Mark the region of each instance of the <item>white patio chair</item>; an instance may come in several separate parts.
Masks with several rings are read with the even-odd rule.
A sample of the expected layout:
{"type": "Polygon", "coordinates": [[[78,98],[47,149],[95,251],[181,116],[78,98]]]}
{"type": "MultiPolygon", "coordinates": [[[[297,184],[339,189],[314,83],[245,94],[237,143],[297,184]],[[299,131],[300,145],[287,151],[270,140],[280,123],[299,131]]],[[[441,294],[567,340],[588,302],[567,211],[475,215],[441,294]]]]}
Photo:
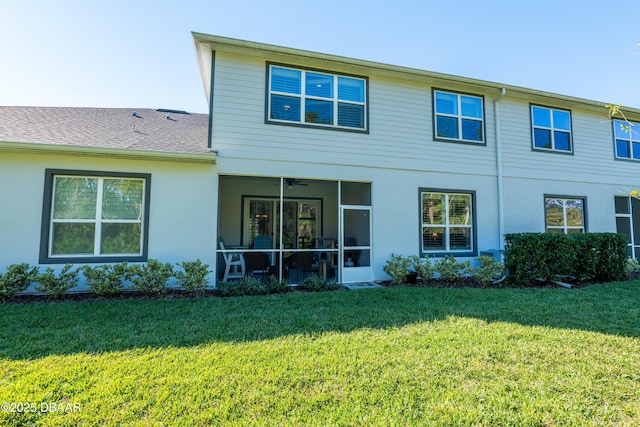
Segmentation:
{"type": "Polygon", "coordinates": [[[245,261],[242,252],[226,252],[226,248],[225,246],[224,239],[220,236],[219,241],[220,248],[223,252],[222,253],[224,258],[225,264],[225,270],[223,278],[223,281],[226,282],[230,279],[241,279],[245,277],[246,271],[245,261]]]}

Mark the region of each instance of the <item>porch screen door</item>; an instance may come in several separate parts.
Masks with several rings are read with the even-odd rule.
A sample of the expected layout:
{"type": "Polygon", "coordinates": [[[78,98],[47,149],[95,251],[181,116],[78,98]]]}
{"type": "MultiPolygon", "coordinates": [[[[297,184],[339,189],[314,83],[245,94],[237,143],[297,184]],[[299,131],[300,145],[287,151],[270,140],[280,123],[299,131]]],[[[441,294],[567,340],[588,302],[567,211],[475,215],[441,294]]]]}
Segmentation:
{"type": "Polygon", "coordinates": [[[341,234],[342,239],[341,268],[341,278],[343,283],[365,282],[373,280],[371,264],[371,206],[342,206],[340,210],[342,227],[341,234]]]}

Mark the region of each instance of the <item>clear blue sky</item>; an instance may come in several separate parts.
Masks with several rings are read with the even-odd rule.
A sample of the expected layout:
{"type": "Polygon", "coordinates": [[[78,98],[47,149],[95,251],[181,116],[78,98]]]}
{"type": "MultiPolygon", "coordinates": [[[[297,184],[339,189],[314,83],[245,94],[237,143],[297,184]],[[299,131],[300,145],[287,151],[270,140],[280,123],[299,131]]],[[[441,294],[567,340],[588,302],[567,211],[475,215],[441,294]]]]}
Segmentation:
{"type": "Polygon", "coordinates": [[[608,2],[599,0],[478,1],[474,0],[443,1],[421,0],[370,1],[330,0],[317,1],[289,0],[272,1],[256,0],[137,0],[124,1],[118,0],[0,0],[0,105],[119,107],[134,108],[171,108],[199,112],[208,112],[191,37],[193,31],[291,47],[475,78],[640,108],[640,0],[608,2]]]}

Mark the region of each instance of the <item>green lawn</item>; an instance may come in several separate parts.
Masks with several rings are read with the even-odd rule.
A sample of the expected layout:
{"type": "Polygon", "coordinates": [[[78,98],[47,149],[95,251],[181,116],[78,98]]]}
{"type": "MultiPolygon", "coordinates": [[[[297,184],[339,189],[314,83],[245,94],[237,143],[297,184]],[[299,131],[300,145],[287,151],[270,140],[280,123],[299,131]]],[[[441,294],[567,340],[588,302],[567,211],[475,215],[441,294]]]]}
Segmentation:
{"type": "Polygon", "coordinates": [[[108,426],[131,425],[199,426],[222,425],[444,425],[584,426],[640,425],[640,281],[599,285],[580,289],[448,289],[396,288],[217,299],[72,302],[0,305],[0,403],[5,402],[0,413],[0,425],[91,425],[108,426]],[[64,408],[60,412],[13,413],[6,409],[38,409],[64,408]]]}

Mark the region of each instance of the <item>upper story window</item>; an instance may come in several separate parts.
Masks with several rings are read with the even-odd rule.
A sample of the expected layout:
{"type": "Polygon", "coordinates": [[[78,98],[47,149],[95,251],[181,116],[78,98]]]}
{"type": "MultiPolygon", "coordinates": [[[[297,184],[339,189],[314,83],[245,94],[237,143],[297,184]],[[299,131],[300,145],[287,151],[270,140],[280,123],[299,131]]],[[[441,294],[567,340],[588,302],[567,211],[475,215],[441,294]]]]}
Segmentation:
{"type": "Polygon", "coordinates": [[[554,151],[568,153],[572,153],[571,120],[571,116],[570,111],[556,109],[533,105],[531,107],[533,142],[533,148],[536,149],[554,151]]]}
{"type": "Polygon", "coordinates": [[[441,139],[463,142],[480,143],[484,142],[483,97],[434,90],[435,132],[436,138],[441,139]]]}
{"type": "Polygon", "coordinates": [[[366,131],[366,80],[362,78],[332,74],[323,72],[297,69],[281,66],[269,65],[268,111],[268,122],[295,123],[323,127],[366,131]]]}
{"type": "Polygon", "coordinates": [[[573,198],[545,197],[545,208],[546,232],[567,233],[584,233],[586,228],[585,222],[585,199],[581,198],[573,198]]]}
{"type": "Polygon", "coordinates": [[[640,124],[626,121],[614,120],[613,122],[614,130],[616,158],[640,160],[640,124]]]}
{"type": "Polygon", "coordinates": [[[45,181],[45,200],[43,220],[43,239],[41,245],[41,262],[74,262],[143,261],[146,257],[148,219],[149,175],[137,174],[107,174],[86,172],[58,171],[47,170],[45,181]]]}
{"type": "Polygon", "coordinates": [[[421,189],[420,194],[421,234],[421,253],[426,254],[442,255],[449,254],[475,254],[475,233],[474,204],[475,193],[471,192],[443,191],[421,189]]]}

